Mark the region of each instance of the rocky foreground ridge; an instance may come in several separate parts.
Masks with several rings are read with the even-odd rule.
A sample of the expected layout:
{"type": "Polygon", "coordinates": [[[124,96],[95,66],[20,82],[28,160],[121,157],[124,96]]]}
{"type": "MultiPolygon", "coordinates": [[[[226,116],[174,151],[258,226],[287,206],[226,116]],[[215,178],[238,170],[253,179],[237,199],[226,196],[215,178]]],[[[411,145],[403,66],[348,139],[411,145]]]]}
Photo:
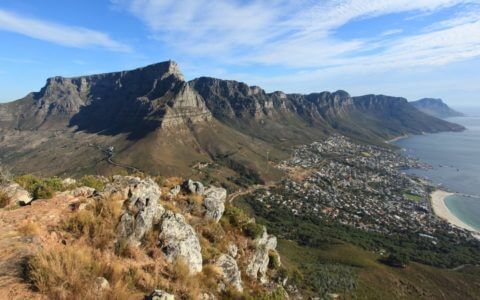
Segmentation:
{"type": "Polygon", "coordinates": [[[100,177],[91,176],[78,180],[53,178],[46,182],[28,175],[15,179],[21,184],[4,181],[0,190],[4,209],[0,209],[0,225],[4,230],[0,237],[0,297],[17,298],[94,299],[210,299],[229,297],[247,297],[274,294],[284,298],[288,296],[288,277],[282,271],[276,245],[276,237],[268,234],[265,228],[228,203],[226,189],[213,186],[205,187],[200,182],[189,180],[182,182],[178,177],[162,180],[158,178],[126,176],[100,177]],[[26,200],[24,194],[31,195],[30,199],[42,196],[49,199],[26,200]],[[16,193],[11,192],[13,186],[16,193]]]}

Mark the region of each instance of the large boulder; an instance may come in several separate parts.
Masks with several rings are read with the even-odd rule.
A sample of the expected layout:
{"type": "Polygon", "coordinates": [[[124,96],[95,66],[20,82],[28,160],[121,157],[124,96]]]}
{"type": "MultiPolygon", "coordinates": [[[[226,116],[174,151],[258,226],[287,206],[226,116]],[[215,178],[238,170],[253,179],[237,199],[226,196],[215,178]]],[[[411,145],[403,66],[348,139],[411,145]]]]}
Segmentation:
{"type": "Polygon", "coordinates": [[[205,189],[202,183],[198,181],[194,181],[190,179],[186,181],[185,181],[182,186],[188,192],[194,194],[203,195],[205,190],[205,189]]]}
{"type": "Polygon", "coordinates": [[[33,199],[29,192],[16,183],[9,183],[0,187],[0,189],[4,191],[6,194],[11,200],[11,201],[23,206],[24,205],[28,205],[33,199]]]}
{"type": "Polygon", "coordinates": [[[210,218],[218,222],[222,216],[224,212],[225,208],[225,204],[227,193],[226,189],[218,187],[209,187],[205,192],[205,196],[204,200],[203,205],[206,211],[205,213],[205,217],[210,218]]]}
{"type": "Polygon", "coordinates": [[[161,195],[161,192],[159,187],[153,180],[149,178],[143,180],[133,177],[128,179],[128,198],[124,203],[125,209],[120,218],[120,221],[117,227],[117,235],[120,240],[127,240],[127,241],[138,245],[145,234],[148,231],[152,228],[154,224],[158,224],[165,209],[160,205],[158,201],[161,195]]]}
{"type": "Polygon", "coordinates": [[[229,285],[233,286],[236,289],[241,292],[243,291],[242,281],[241,278],[241,274],[236,261],[231,255],[223,254],[216,260],[215,265],[218,266],[222,271],[223,283],[228,286],[229,285]]]}
{"type": "Polygon", "coordinates": [[[162,290],[155,290],[148,296],[144,298],[147,300],[174,300],[174,295],[168,293],[162,290]]]}
{"type": "Polygon", "coordinates": [[[269,251],[275,251],[277,244],[277,240],[275,236],[268,234],[265,227],[263,233],[260,238],[256,240],[256,248],[247,267],[246,272],[249,277],[253,279],[259,278],[261,283],[266,283],[267,279],[266,275],[267,273],[269,262],[269,251]]]}
{"type": "Polygon", "coordinates": [[[172,263],[179,259],[186,263],[191,273],[196,273],[202,271],[202,259],[200,243],[194,229],[185,220],[181,214],[176,214],[170,211],[166,211],[162,217],[161,227],[161,231],[159,235],[159,245],[166,256],[168,261],[172,263]]]}
{"type": "MultiPolygon", "coordinates": [[[[129,176],[113,175],[111,182],[108,182],[102,192],[98,194],[107,197],[117,195],[121,198],[127,199],[130,195],[130,191],[135,189],[143,180],[138,177],[129,176]]],[[[148,180],[153,181],[149,177],[148,180]]]]}

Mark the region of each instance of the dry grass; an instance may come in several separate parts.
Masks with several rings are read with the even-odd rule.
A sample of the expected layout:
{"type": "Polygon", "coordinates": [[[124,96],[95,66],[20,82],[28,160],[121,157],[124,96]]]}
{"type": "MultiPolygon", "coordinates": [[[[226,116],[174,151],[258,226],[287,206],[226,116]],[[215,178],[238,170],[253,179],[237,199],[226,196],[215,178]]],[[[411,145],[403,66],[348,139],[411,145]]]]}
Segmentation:
{"type": "Polygon", "coordinates": [[[43,294],[52,299],[94,299],[99,297],[94,292],[92,288],[96,277],[101,276],[106,276],[109,269],[106,266],[102,265],[102,261],[97,258],[93,250],[84,246],[74,245],[76,246],[56,246],[51,249],[40,252],[31,259],[29,263],[29,270],[28,275],[34,286],[43,294]]]}
{"type": "Polygon", "coordinates": [[[10,204],[11,199],[9,195],[3,190],[0,189],[0,208],[1,208],[5,207],[10,204]]]}
{"type": "Polygon", "coordinates": [[[89,209],[78,211],[76,212],[61,225],[62,229],[72,234],[77,238],[86,237],[95,248],[105,249],[111,246],[116,235],[116,227],[122,211],[121,203],[114,198],[103,198],[96,201],[93,206],[89,209]]]}
{"type": "Polygon", "coordinates": [[[170,189],[177,185],[181,185],[182,184],[184,180],[180,177],[169,177],[161,180],[159,185],[162,186],[166,187],[170,189]]]}
{"type": "Polygon", "coordinates": [[[40,233],[40,228],[38,224],[34,222],[28,222],[18,228],[18,231],[21,235],[26,236],[31,236],[38,235],[39,231],[40,233]]]}

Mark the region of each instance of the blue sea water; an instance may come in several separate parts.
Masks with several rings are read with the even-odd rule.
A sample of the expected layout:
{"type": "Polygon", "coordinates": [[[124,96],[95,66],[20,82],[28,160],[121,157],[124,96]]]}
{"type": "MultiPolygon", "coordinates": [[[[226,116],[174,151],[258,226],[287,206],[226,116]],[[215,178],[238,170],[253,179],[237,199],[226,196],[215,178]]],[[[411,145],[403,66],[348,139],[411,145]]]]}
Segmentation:
{"type": "Polygon", "coordinates": [[[450,211],[467,224],[479,230],[480,230],[480,113],[472,116],[447,119],[448,121],[461,124],[467,128],[465,132],[454,133],[450,132],[417,136],[412,136],[394,143],[403,148],[406,154],[413,156],[434,167],[428,170],[409,170],[408,172],[424,177],[436,184],[441,185],[452,191],[458,193],[447,198],[445,202],[450,211]]]}

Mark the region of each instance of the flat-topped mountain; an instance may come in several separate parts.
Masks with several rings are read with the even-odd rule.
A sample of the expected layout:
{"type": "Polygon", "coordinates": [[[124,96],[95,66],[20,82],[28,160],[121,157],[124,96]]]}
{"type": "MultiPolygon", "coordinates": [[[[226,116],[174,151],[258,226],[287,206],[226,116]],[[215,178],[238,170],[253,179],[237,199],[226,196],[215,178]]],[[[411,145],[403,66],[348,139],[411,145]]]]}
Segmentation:
{"type": "Polygon", "coordinates": [[[424,98],[419,100],[410,102],[414,107],[423,112],[427,114],[438,118],[459,117],[464,116],[464,114],[460,112],[456,111],[451,108],[445,103],[444,103],[442,99],[430,98],[424,98]]]}
{"type": "Polygon", "coordinates": [[[168,61],[133,70],[72,78],[56,77],[48,79],[44,88],[19,100],[0,105],[0,160],[17,172],[36,172],[49,175],[64,173],[108,173],[116,168],[112,162],[122,166],[130,166],[154,173],[188,174],[198,162],[211,163],[217,167],[217,176],[233,178],[237,176],[255,181],[274,176],[268,162],[286,156],[295,145],[308,143],[334,133],[340,133],[364,142],[383,144],[384,140],[404,134],[463,130],[462,126],[441,120],[421,112],[412,106],[403,98],[375,95],[353,97],[344,91],[304,94],[268,93],[258,87],[235,81],[203,77],[186,82],[176,62],[168,61]],[[113,147],[114,151],[106,152],[108,147],[113,147]],[[106,161],[106,154],[112,156],[106,161]]]}

